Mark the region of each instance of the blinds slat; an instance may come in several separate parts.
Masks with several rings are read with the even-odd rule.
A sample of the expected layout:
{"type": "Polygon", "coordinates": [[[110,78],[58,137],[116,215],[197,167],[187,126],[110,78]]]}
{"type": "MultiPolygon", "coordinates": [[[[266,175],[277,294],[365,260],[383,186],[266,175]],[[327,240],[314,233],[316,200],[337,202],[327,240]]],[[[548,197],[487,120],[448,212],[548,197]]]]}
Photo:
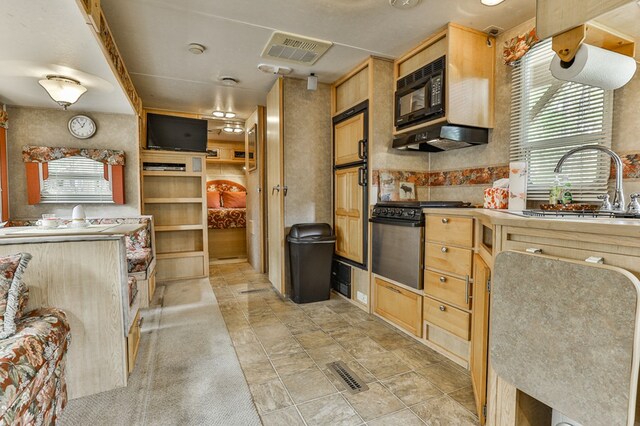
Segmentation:
{"type": "Polygon", "coordinates": [[[43,181],[41,192],[41,202],[48,203],[108,203],[113,202],[111,183],[104,178],[104,165],[99,162],[82,157],[69,157],[48,162],[48,178],[43,181]]]}
{"type": "MultiPolygon", "coordinates": [[[[560,158],[569,150],[584,145],[601,145],[610,147],[612,130],[612,92],[589,86],[571,82],[560,82],[552,76],[549,66],[554,55],[550,40],[545,40],[534,47],[515,65],[512,74],[511,136],[510,161],[526,161],[529,166],[527,198],[533,200],[548,200],[549,190],[556,177],[553,171],[560,158]]],[[[585,201],[595,201],[598,194],[606,193],[610,171],[610,158],[595,151],[585,151],[567,161],[563,166],[563,173],[569,179],[574,200],[585,201]]]]}

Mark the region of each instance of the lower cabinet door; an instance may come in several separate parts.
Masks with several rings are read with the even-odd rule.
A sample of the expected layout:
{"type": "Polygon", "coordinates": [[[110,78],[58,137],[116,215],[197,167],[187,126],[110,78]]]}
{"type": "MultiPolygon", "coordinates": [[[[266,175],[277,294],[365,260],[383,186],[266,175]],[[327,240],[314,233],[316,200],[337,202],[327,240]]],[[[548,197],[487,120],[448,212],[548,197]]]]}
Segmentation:
{"type": "Polygon", "coordinates": [[[375,280],[375,289],[374,312],[409,332],[419,337],[422,337],[422,296],[398,286],[376,277],[375,280]]]}
{"type": "Polygon", "coordinates": [[[141,335],[141,326],[142,320],[140,316],[140,312],[138,312],[129,332],[127,339],[128,365],[128,370],[129,374],[133,371],[138,352],[140,339],[141,335]]]}

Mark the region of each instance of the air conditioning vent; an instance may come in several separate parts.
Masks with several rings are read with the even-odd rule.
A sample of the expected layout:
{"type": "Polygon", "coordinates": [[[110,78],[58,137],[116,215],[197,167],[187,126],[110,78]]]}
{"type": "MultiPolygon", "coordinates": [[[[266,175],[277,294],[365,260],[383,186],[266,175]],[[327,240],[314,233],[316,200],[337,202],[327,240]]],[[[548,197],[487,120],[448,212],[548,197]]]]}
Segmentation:
{"type": "Polygon", "coordinates": [[[276,59],[306,65],[313,65],[333,44],[333,43],[280,32],[274,32],[271,38],[265,47],[261,56],[265,58],[276,59]]]}

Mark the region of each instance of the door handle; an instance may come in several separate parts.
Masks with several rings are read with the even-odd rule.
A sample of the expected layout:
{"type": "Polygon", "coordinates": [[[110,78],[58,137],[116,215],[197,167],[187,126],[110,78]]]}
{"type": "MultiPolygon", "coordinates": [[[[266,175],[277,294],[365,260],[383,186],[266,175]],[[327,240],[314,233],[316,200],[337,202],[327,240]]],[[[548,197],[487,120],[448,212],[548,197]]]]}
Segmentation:
{"type": "Polygon", "coordinates": [[[358,185],[363,187],[367,185],[366,169],[364,167],[360,167],[358,170],[358,185]]]}
{"type": "Polygon", "coordinates": [[[466,275],[465,280],[465,301],[467,305],[470,303],[470,279],[469,275],[466,275]]]}
{"type": "Polygon", "coordinates": [[[358,157],[363,160],[367,158],[366,148],[367,144],[367,140],[366,139],[362,139],[358,141],[358,157]]]}
{"type": "Polygon", "coordinates": [[[273,186],[272,191],[272,195],[274,195],[276,191],[279,192],[280,190],[280,185],[275,185],[277,186],[273,186]]]}
{"type": "Polygon", "coordinates": [[[287,186],[283,186],[283,195],[286,196],[287,196],[288,191],[288,187],[287,186]]]}

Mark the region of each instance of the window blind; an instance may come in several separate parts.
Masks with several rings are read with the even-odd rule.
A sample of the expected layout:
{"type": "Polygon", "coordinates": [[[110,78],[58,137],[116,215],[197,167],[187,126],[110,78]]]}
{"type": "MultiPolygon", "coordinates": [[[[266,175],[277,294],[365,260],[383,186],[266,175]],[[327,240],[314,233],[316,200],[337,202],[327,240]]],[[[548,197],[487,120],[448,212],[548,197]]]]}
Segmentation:
{"type": "Polygon", "coordinates": [[[105,171],[104,164],[90,159],[79,157],[69,157],[48,162],[48,178],[41,181],[41,202],[46,203],[109,203],[113,202],[111,183],[104,176],[105,171]]]}
{"type": "MultiPolygon", "coordinates": [[[[555,178],[554,169],[559,159],[570,149],[585,145],[598,145],[611,147],[613,92],[590,86],[555,79],[548,68],[555,53],[551,48],[550,38],[534,46],[514,67],[512,77],[511,139],[510,161],[526,161],[529,173],[528,178],[527,198],[531,200],[548,200],[549,192],[555,178]]],[[[586,151],[574,155],[563,165],[562,174],[568,177],[574,201],[596,201],[596,196],[606,192],[610,171],[610,158],[605,154],[595,151],[586,151]]]]}

